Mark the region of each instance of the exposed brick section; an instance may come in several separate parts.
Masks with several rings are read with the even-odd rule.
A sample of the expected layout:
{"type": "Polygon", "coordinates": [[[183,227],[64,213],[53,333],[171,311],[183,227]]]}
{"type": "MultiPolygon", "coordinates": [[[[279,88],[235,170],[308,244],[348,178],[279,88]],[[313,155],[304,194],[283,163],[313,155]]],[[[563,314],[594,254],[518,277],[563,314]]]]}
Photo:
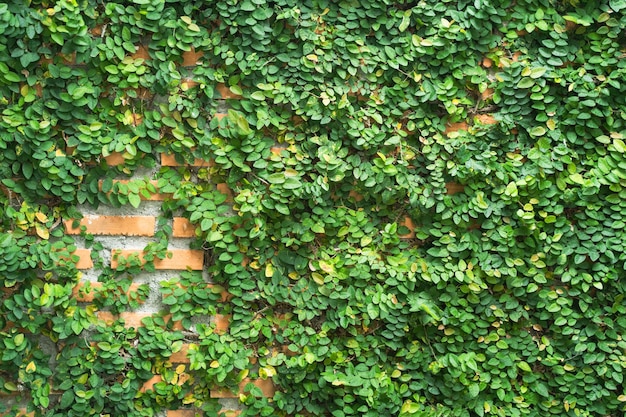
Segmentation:
{"type": "MultiPolygon", "coordinates": [[[[85,288],[88,284],[84,282],[80,282],[73,288],[72,292],[73,296],[77,301],[82,302],[92,302],[94,299],[94,294],[97,290],[102,288],[103,284],[99,282],[94,282],[88,283],[93,291],[85,292],[85,288]]],[[[141,284],[132,283],[126,293],[127,295],[138,290],[141,284]]]]}
{"type": "Polygon", "coordinates": [[[222,334],[226,333],[228,330],[230,322],[230,315],[225,315],[217,314],[213,317],[213,321],[215,325],[215,333],[222,334]]]}
{"type": "Polygon", "coordinates": [[[147,317],[153,316],[153,313],[145,312],[122,312],[119,316],[120,319],[124,320],[125,324],[125,327],[130,328],[132,327],[135,328],[143,327],[142,320],[147,317]]]}
{"type": "Polygon", "coordinates": [[[159,375],[154,375],[153,377],[144,383],[140,389],[140,392],[144,393],[148,391],[149,390],[153,390],[155,385],[160,382],[162,382],[162,377],[159,375]]]}
{"type": "Polygon", "coordinates": [[[203,55],[203,52],[201,51],[196,52],[195,48],[192,46],[190,51],[188,51],[184,52],[182,56],[183,58],[183,64],[181,65],[189,67],[197,65],[200,61],[203,55]]]}
{"type": "Polygon", "coordinates": [[[281,156],[282,152],[288,148],[285,146],[274,146],[270,148],[270,152],[275,155],[277,156],[281,156]]]}
{"type": "MultiPolygon", "coordinates": [[[[108,311],[97,311],[97,318],[109,325],[116,321],[118,319],[124,320],[126,328],[136,328],[143,327],[142,319],[149,317],[153,317],[154,313],[146,312],[135,312],[131,311],[123,312],[118,315],[115,315],[108,311]]],[[[180,322],[173,322],[172,330],[184,330],[180,322]]],[[[163,319],[167,324],[171,319],[171,315],[163,315],[163,319]]]]}
{"type": "Polygon", "coordinates": [[[188,219],[180,217],[174,217],[172,227],[172,236],[177,237],[184,238],[195,237],[195,232],[196,226],[191,223],[188,219]]]}
{"type": "Polygon", "coordinates": [[[400,222],[400,226],[404,226],[408,228],[409,229],[409,233],[402,235],[398,236],[403,239],[407,239],[414,238],[415,236],[415,231],[414,233],[415,226],[411,218],[410,217],[406,217],[400,222]]]}
{"type": "Polygon", "coordinates": [[[206,161],[202,159],[197,158],[190,164],[181,164],[177,162],[175,156],[171,154],[163,153],[160,156],[162,166],[182,166],[180,165],[189,166],[200,167],[205,166],[209,167],[213,165],[212,161],[206,161]]]}
{"type": "Polygon", "coordinates": [[[133,59],[142,59],[147,60],[151,59],[149,54],[149,50],[147,46],[142,44],[136,46],[136,51],[132,56],[133,59]]]}
{"type": "Polygon", "coordinates": [[[493,115],[489,114],[481,114],[476,116],[475,115],[475,120],[481,123],[486,125],[497,124],[497,121],[493,115]]]}
{"type": "Polygon", "coordinates": [[[224,84],[221,83],[216,86],[216,91],[220,96],[223,99],[239,99],[243,97],[239,95],[232,92],[229,87],[224,84]]]}
{"type": "Polygon", "coordinates": [[[363,200],[363,196],[357,192],[353,190],[352,189],[349,193],[349,197],[353,198],[356,202],[363,200]]]}
{"type": "Polygon", "coordinates": [[[180,351],[174,353],[170,356],[169,361],[173,363],[189,363],[188,353],[190,345],[188,344],[183,344],[180,351]]]}
{"type": "Polygon", "coordinates": [[[121,153],[115,152],[104,158],[107,164],[107,165],[112,166],[120,165],[124,163],[125,161],[121,153]]]}
{"type": "Polygon", "coordinates": [[[196,417],[197,415],[201,416],[203,415],[201,411],[195,410],[168,410],[166,414],[166,417],[196,417]]]}
{"type": "MultiPolygon", "coordinates": [[[[203,264],[204,252],[200,250],[174,249],[168,251],[172,255],[163,259],[154,258],[154,264],[156,270],[185,270],[188,268],[192,270],[203,270],[203,264]]],[[[143,262],[143,256],[141,250],[132,250],[114,249],[111,261],[111,268],[117,268],[120,256],[126,258],[132,255],[138,255],[143,262]]]]}
{"type": "Polygon", "coordinates": [[[446,190],[448,195],[451,195],[465,191],[464,190],[464,185],[452,182],[445,184],[446,190]]]}
{"type": "Polygon", "coordinates": [[[86,216],[79,221],[79,227],[72,228],[73,220],[65,221],[66,230],[68,234],[80,234],[80,226],[86,226],[87,232],[96,235],[114,235],[137,236],[154,236],[156,220],[154,216],[101,216],[94,215],[90,216],[86,216]]]}
{"type": "Polygon", "coordinates": [[[194,417],[197,415],[202,415],[201,412],[194,410],[168,410],[166,413],[166,417],[194,417]]]}
{"type": "Polygon", "coordinates": [[[113,323],[116,319],[116,318],[111,312],[107,311],[98,311],[97,313],[97,317],[98,319],[103,321],[107,324],[109,325],[113,323]]]}
{"type": "Polygon", "coordinates": [[[233,193],[226,183],[220,183],[216,185],[216,189],[223,194],[225,194],[227,197],[226,201],[228,202],[232,202],[233,197],[233,193]]]}
{"type": "Polygon", "coordinates": [[[76,263],[76,268],[83,270],[89,269],[93,267],[93,262],[91,258],[91,250],[87,249],[79,248],[74,251],[72,255],[78,256],[79,259],[76,263]]]}
{"type": "Polygon", "coordinates": [[[444,133],[447,135],[452,134],[450,133],[456,132],[462,130],[468,130],[469,125],[465,122],[460,122],[456,123],[448,123],[446,126],[444,133]]]}

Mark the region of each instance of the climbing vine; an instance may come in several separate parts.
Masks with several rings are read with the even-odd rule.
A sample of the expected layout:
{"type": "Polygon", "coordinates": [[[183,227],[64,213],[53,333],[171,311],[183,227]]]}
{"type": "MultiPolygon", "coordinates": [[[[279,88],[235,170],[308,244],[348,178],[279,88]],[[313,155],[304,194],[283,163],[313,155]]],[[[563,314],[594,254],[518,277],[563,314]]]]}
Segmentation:
{"type": "MultiPolygon", "coordinates": [[[[327,416],[619,416],[626,410],[623,376],[626,365],[625,243],[626,119],[626,2],[561,0],[384,1],[148,0],[101,2],[91,0],[0,2],[0,175],[3,187],[0,196],[0,393],[18,396],[36,416],[97,415],[150,416],[162,409],[192,407],[214,416],[220,408],[209,392],[217,387],[237,388],[247,378],[271,378],[278,391],[269,399],[253,384],[241,389],[242,415],[327,416]],[[156,192],[164,194],[160,232],[147,249],[147,262],[126,258],[115,269],[95,258],[102,285],[93,304],[79,303],[71,293],[81,277],[75,266],[76,239],[65,233],[63,220],[81,218],[80,207],[135,207],[156,192]],[[205,249],[211,288],[202,274],[190,271],[161,284],[166,313],[145,319],[142,328],[128,328],[119,320],[108,326],[95,310],[128,311],[148,295],[143,287],[126,296],[134,274],[152,269],[151,260],[167,257],[168,217],[185,215],[197,227],[195,247],[205,249]],[[173,368],[168,358],[185,344],[189,343],[189,369],[173,368]],[[201,318],[225,314],[232,320],[225,334],[201,318]],[[163,153],[175,155],[182,168],[159,164],[163,153]],[[163,380],[145,393],[140,387],[156,373],[163,380]]],[[[95,238],[84,233],[80,238],[97,248],[95,238]]]]}

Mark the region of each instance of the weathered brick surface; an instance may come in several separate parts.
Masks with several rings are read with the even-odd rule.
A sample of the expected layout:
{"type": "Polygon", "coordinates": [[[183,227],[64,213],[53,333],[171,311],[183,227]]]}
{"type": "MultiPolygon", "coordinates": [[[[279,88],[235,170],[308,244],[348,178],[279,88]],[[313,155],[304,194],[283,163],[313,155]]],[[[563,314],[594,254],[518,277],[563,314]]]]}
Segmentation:
{"type": "Polygon", "coordinates": [[[92,268],[94,266],[91,257],[91,249],[77,248],[73,253],[73,255],[77,256],[78,260],[76,263],[76,267],[79,269],[84,270],[92,268]]]}
{"type": "Polygon", "coordinates": [[[88,215],[79,221],[78,227],[73,227],[74,220],[65,221],[66,230],[68,234],[79,234],[82,225],[86,227],[86,232],[95,235],[109,235],[132,236],[153,236],[155,232],[156,217],[152,216],[108,216],[88,215]]]}
{"type": "Polygon", "coordinates": [[[172,233],[173,237],[179,237],[184,238],[195,237],[195,232],[196,226],[194,225],[185,218],[179,217],[173,217],[172,229],[173,229],[172,233]]]}

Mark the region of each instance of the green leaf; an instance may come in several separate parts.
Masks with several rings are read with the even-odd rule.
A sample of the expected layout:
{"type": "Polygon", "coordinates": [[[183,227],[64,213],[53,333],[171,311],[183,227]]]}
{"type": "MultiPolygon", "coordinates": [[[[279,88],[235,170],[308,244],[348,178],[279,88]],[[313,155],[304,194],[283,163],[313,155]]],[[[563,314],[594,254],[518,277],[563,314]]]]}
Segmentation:
{"type": "Polygon", "coordinates": [[[406,10],[403,14],[402,20],[399,26],[399,30],[400,32],[404,32],[408,27],[410,23],[410,18],[412,11],[412,10],[408,9],[410,10],[406,10]]]}
{"type": "Polygon", "coordinates": [[[74,401],[74,390],[66,390],[61,397],[61,402],[60,400],[59,406],[61,409],[68,408],[74,401]]]}
{"type": "Polygon", "coordinates": [[[256,91],[250,95],[251,98],[255,100],[261,101],[265,100],[265,96],[263,92],[261,91],[256,91]]]}
{"type": "Polygon", "coordinates": [[[549,398],[550,396],[549,390],[545,384],[541,382],[536,382],[534,385],[535,391],[544,397],[549,398]]]}
{"type": "Polygon", "coordinates": [[[529,131],[529,132],[531,136],[536,137],[544,136],[546,132],[546,129],[542,126],[536,126],[529,131]]]}
{"type": "Polygon", "coordinates": [[[128,196],[129,203],[135,208],[138,208],[141,202],[141,199],[139,195],[135,193],[129,193],[128,196]]]}
{"type": "Polygon", "coordinates": [[[525,361],[521,361],[517,363],[518,368],[522,370],[522,371],[529,372],[529,373],[533,371],[532,370],[528,363],[525,361]]]}
{"type": "Polygon", "coordinates": [[[527,89],[531,87],[535,84],[535,82],[532,78],[528,77],[523,77],[518,83],[516,87],[520,89],[527,89]]]}
{"type": "Polygon", "coordinates": [[[282,173],[276,173],[272,174],[267,177],[267,181],[271,184],[283,184],[285,181],[285,174],[281,172],[282,173]]]}
{"type": "Polygon", "coordinates": [[[613,11],[618,12],[623,9],[626,9],[626,0],[610,0],[609,3],[609,5],[613,11]]]}
{"type": "Polygon", "coordinates": [[[534,67],[536,68],[532,68],[530,76],[531,78],[535,79],[539,78],[545,74],[547,70],[547,68],[543,67],[534,67]]]}

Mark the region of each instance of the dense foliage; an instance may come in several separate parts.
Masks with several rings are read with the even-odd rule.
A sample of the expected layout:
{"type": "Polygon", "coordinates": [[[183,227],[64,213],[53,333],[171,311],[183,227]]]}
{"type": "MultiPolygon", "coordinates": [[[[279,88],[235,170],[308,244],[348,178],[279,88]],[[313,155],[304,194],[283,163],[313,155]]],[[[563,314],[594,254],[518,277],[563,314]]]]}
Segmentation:
{"type": "MultiPolygon", "coordinates": [[[[623,380],[626,363],[625,247],[626,185],[626,1],[531,0],[355,1],[226,0],[42,1],[0,2],[0,173],[6,190],[0,197],[0,390],[24,397],[37,416],[99,415],[150,416],[160,409],[193,406],[213,416],[219,406],[208,394],[214,386],[236,386],[244,377],[272,377],[279,389],[273,398],[263,398],[255,386],[241,393],[246,415],[343,416],[622,416],[626,408],[623,380]],[[75,244],[59,226],[61,218],[77,218],[77,205],[140,206],[141,196],[156,191],[144,174],[152,172],[161,192],[173,193],[163,204],[163,220],[180,212],[197,224],[198,246],[206,249],[212,280],[230,291],[228,302],[206,287],[200,274],[189,272],[161,285],[165,303],[186,329],[180,332],[155,315],[140,329],[106,325],[94,315],[95,308],[125,311],[146,293],[120,298],[136,273],[151,266],[128,262],[115,269],[98,262],[104,287],[93,306],[78,305],[70,293],[79,277],[70,254],[75,244]],[[205,168],[159,167],[160,152],[173,153],[182,162],[202,158],[213,162],[205,168]],[[173,368],[167,359],[186,340],[191,343],[189,369],[173,368]],[[217,313],[232,315],[229,332],[220,335],[201,318],[217,313]],[[155,373],[164,377],[153,391],[139,392],[141,385],[155,373]],[[104,157],[120,152],[126,163],[109,167],[104,157]],[[216,87],[224,83],[237,99],[222,99],[216,87]],[[214,188],[225,182],[234,195],[231,200],[214,188]],[[139,173],[127,184],[112,180],[139,173]]],[[[166,226],[148,249],[153,256],[166,256],[168,231],[166,226]]]]}

